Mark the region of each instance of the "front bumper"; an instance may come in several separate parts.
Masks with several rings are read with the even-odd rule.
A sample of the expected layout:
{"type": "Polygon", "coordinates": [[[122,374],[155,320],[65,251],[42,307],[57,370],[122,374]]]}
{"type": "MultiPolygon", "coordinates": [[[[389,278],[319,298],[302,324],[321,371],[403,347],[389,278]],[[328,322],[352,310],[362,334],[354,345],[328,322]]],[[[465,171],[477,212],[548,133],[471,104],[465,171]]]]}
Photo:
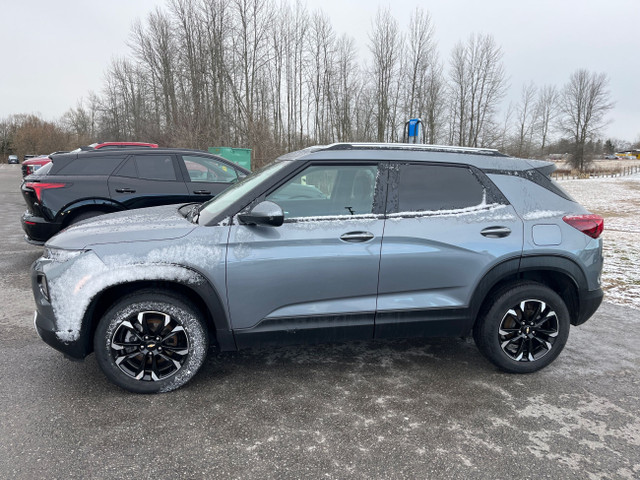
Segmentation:
{"type": "Polygon", "coordinates": [[[37,333],[42,340],[50,346],[62,353],[67,357],[76,360],[84,359],[90,352],[86,343],[80,340],[73,342],[63,342],[57,336],[54,324],[51,319],[44,316],[40,312],[36,311],[35,318],[35,328],[37,333]]]}
{"type": "Polygon", "coordinates": [[[26,234],[29,243],[41,245],[62,229],[62,224],[48,221],[42,217],[36,216],[27,211],[22,216],[21,221],[22,227],[26,234]]]}
{"type": "Polygon", "coordinates": [[[78,360],[86,357],[92,350],[88,335],[82,329],[77,340],[68,342],[60,339],[58,335],[58,329],[56,323],[56,318],[51,304],[45,297],[40,288],[37,279],[39,272],[35,267],[37,260],[32,267],[31,272],[32,289],[36,306],[34,323],[36,331],[42,340],[50,346],[59,351],[69,358],[78,360]]]}

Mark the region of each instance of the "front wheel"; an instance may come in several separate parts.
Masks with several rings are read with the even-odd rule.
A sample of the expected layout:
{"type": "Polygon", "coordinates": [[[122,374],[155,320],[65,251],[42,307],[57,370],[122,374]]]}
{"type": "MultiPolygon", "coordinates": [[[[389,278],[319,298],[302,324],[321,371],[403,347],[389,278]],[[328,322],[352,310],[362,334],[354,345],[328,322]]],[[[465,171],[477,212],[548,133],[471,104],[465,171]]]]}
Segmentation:
{"type": "Polygon", "coordinates": [[[205,360],[209,342],[207,331],[202,322],[200,313],[186,300],[168,293],[160,293],[149,291],[142,291],[125,297],[115,304],[100,320],[94,338],[94,348],[99,366],[110,381],[127,390],[137,393],[154,393],[171,391],[187,383],[197,372],[205,360]]]}
{"type": "Polygon", "coordinates": [[[473,332],[475,342],[482,354],[502,370],[513,373],[531,373],[547,366],[559,355],[567,341],[570,327],[570,317],[566,305],[557,293],[542,284],[530,282],[512,286],[498,292],[494,301],[476,323],[473,332]]]}

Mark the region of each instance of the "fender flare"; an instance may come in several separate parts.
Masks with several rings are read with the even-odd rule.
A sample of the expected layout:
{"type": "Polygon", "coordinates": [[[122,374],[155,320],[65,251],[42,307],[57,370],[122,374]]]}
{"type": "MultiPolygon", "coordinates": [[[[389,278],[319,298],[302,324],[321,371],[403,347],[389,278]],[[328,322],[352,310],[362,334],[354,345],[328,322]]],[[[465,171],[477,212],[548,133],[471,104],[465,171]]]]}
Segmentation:
{"type": "Polygon", "coordinates": [[[75,201],[65,206],[59,210],[55,216],[55,221],[62,223],[80,209],[110,209],[114,211],[122,211],[127,209],[120,203],[108,198],[86,198],[75,201]]]}
{"type": "Polygon", "coordinates": [[[469,306],[470,310],[468,330],[472,327],[483,303],[491,290],[499,283],[507,278],[529,272],[539,271],[550,272],[556,272],[564,275],[572,281],[578,293],[588,290],[588,285],[584,271],[575,261],[567,257],[559,255],[540,254],[542,255],[529,255],[505,260],[488,270],[475,287],[469,306]]]}
{"type": "Polygon", "coordinates": [[[93,330],[97,326],[96,310],[109,305],[111,299],[108,292],[116,290],[120,287],[133,286],[137,284],[147,284],[151,282],[165,282],[179,285],[197,297],[201,303],[208,311],[204,313],[210,316],[220,349],[224,351],[237,349],[226,312],[220,296],[216,289],[203,274],[191,268],[182,265],[172,264],[132,264],[113,270],[105,270],[100,272],[88,281],[82,279],[78,279],[78,285],[83,282],[79,290],[85,290],[84,295],[79,295],[76,299],[80,306],[85,302],[84,314],[81,319],[77,319],[80,323],[77,333],[73,332],[72,337],[88,339],[89,343],[85,346],[88,353],[93,330]]]}

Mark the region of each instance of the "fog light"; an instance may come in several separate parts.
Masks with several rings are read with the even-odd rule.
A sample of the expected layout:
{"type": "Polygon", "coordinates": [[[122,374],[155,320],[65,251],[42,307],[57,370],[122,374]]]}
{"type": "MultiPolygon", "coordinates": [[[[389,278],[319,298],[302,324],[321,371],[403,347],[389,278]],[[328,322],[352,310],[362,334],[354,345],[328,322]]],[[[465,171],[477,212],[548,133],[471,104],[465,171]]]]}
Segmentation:
{"type": "Polygon", "coordinates": [[[40,291],[45,299],[48,301],[50,301],[48,285],[46,277],[43,273],[38,273],[37,276],[37,283],[39,287],[40,291]]]}

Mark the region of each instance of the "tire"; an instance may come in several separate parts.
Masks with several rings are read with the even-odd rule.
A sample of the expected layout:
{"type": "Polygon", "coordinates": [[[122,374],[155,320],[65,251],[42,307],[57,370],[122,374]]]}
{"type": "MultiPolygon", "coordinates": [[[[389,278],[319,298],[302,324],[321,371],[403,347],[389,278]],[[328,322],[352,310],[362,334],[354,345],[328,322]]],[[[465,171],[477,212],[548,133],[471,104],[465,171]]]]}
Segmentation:
{"type": "Polygon", "coordinates": [[[88,211],[84,211],[74,216],[69,220],[68,225],[73,225],[81,221],[101,215],[102,215],[108,212],[96,210],[90,210],[88,211]]]}
{"type": "Polygon", "coordinates": [[[565,345],[569,335],[570,317],[566,305],[559,295],[549,288],[533,281],[507,287],[497,292],[495,300],[480,316],[474,326],[473,333],[475,342],[482,354],[495,365],[506,372],[515,373],[530,373],[542,369],[558,357],[565,345]]]}
{"type": "Polygon", "coordinates": [[[150,393],[167,392],[178,388],[186,383],[198,372],[206,357],[209,343],[208,332],[202,321],[200,312],[185,299],[170,293],[145,290],[124,297],[105,313],[98,324],[94,338],[94,349],[99,366],[109,380],[119,386],[134,393],[150,393]]]}

